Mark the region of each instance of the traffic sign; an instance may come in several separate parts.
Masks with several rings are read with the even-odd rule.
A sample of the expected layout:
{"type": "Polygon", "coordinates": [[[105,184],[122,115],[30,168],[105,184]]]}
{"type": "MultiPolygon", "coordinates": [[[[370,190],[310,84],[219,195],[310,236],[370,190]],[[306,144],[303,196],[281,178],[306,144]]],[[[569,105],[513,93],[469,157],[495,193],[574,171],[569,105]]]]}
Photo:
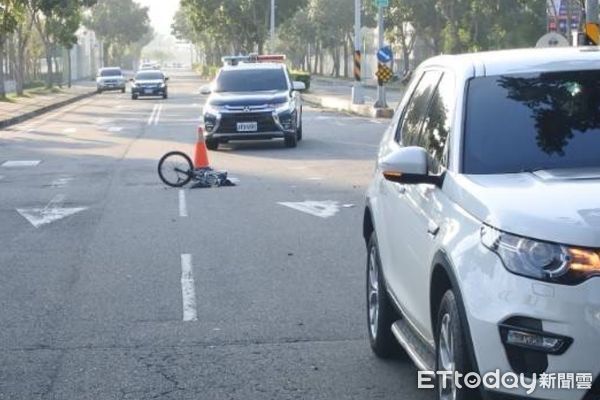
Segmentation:
{"type": "Polygon", "coordinates": [[[375,74],[379,81],[384,82],[384,83],[390,81],[393,76],[393,72],[390,67],[387,66],[383,64],[379,63],[378,66],[377,72],[375,74]]]}
{"type": "Polygon", "coordinates": [[[380,49],[377,53],[377,58],[380,63],[387,63],[391,61],[393,57],[393,54],[391,49],[389,46],[385,46],[380,49]]]}
{"type": "Polygon", "coordinates": [[[378,7],[388,7],[389,5],[389,0],[375,0],[375,6],[378,7]]]}

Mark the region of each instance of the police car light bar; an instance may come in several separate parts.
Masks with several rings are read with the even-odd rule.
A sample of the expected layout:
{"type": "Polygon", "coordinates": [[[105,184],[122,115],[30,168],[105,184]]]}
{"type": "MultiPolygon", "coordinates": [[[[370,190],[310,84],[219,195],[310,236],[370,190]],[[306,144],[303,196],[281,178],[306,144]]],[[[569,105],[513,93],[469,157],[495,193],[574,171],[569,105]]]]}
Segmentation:
{"type": "Polygon", "coordinates": [[[255,53],[245,56],[228,56],[222,57],[223,64],[233,66],[237,65],[241,62],[247,63],[264,62],[283,62],[287,59],[285,55],[259,55],[255,53]]]}
{"type": "Polygon", "coordinates": [[[277,55],[273,54],[275,55],[258,55],[256,59],[257,59],[258,62],[282,62],[286,60],[286,56],[284,55],[277,55]]]}

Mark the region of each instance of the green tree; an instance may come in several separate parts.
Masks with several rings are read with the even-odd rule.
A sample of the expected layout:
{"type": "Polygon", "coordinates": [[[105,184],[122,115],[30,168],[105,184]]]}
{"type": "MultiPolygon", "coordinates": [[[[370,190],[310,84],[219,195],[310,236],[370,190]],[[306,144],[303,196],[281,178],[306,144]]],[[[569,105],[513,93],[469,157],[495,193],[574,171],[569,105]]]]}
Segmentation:
{"type": "Polygon", "coordinates": [[[23,1],[19,0],[0,0],[0,99],[6,99],[4,68],[3,70],[4,60],[5,44],[8,37],[11,34],[16,30],[25,13],[23,1]]]}
{"type": "Polygon", "coordinates": [[[132,0],[99,0],[97,4],[92,8],[90,17],[85,20],[85,25],[96,33],[97,37],[103,42],[103,52],[105,64],[120,63],[127,52],[128,46],[132,45],[147,34],[151,30],[147,7],[142,7],[137,3],[132,0]]]}

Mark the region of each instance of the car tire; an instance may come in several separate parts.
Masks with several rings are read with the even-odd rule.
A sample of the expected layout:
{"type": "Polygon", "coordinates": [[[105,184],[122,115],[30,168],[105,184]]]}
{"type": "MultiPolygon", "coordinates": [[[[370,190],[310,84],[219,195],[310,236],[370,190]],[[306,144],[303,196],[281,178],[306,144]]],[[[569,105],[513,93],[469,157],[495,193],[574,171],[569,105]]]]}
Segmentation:
{"type": "Polygon", "coordinates": [[[99,89],[97,89],[97,94],[101,94],[102,93],[102,89],[97,88],[99,89]]]}
{"type": "Polygon", "coordinates": [[[206,139],[205,142],[206,146],[208,150],[214,151],[218,150],[219,145],[219,141],[218,140],[210,139],[206,139]]]}
{"type": "Polygon", "coordinates": [[[301,141],[302,139],[302,122],[300,119],[300,122],[296,132],[297,141],[301,141]]]}
{"type": "Polygon", "coordinates": [[[166,92],[164,92],[162,96],[164,98],[162,99],[167,99],[168,97],[168,93],[166,92]]]}
{"type": "MultiPolygon", "coordinates": [[[[462,373],[463,375],[473,371],[469,359],[465,337],[464,328],[459,312],[457,300],[453,290],[447,290],[440,303],[436,326],[436,371],[446,371],[451,370],[462,373]]],[[[475,400],[480,398],[479,393],[475,390],[467,388],[461,381],[460,389],[455,386],[453,376],[449,379],[445,379],[442,375],[438,375],[436,387],[438,400],[475,400]]]]}
{"type": "Polygon", "coordinates": [[[395,357],[401,354],[401,349],[391,330],[392,324],[400,318],[390,302],[387,291],[384,277],[381,268],[381,264],[376,233],[372,232],[367,247],[367,252],[366,285],[367,323],[369,340],[371,348],[375,355],[381,358],[388,358],[395,357]]]}
{"type": "Polygon", "coordinates": [[[132,100],[137,100],[138,99],[138,95],[136,94],[132,94],[132,100]]]}
{"type": "Polygon", "coordinates": [[[297,146],[297,142],[298,142],[297,136],[295,132],[291,133],[293,134],[286,134],[284,138],[284,143],[285,147],[289,148],[293,148],[297,146]]]}
{"type": "Polygon", "coordinates": [[[125,93],[126,91],[125,87],[124,89],[123,87],[121,90],[121,93],[125,93]]]}

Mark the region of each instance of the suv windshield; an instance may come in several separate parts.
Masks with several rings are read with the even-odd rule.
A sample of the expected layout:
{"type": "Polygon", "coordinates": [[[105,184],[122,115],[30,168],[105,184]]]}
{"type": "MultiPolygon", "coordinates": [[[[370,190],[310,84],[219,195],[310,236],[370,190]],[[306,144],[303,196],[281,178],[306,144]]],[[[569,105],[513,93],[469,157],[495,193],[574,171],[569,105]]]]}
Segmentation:
{"type": "Polygon", "coordinates": [[[163,78],[164,77],[162,73],[158,72],[141,72],[137,74],[136,73],[135,79],[138,80],[162,80],[163,78]]]}
{"type": "Polygon", "coordinates": [[[469,174],[513,173],[546,169],[600,167],[600,157],[598,151],[600,147],[600,71],[568,71],[558,72],[484,77],[471,80],[468,87],[467,106],[464,140],[463,172],[469,174]]]}
{"type": "Polygon", "coordinates": [[[105,70],[101,70],[100,72],[100,76],[104,77],[117,76],[121,76],[122,74],[120,69],[107,69],[105,70]]]}
{"type": "Polygon", "coordinates": [[[216,92],[242,92],[265,91],[283,91],[288,89],[286,77],[283,69],[236,69],[234,70],[225,70],[221,71],[216,81],[216,92]]]}

